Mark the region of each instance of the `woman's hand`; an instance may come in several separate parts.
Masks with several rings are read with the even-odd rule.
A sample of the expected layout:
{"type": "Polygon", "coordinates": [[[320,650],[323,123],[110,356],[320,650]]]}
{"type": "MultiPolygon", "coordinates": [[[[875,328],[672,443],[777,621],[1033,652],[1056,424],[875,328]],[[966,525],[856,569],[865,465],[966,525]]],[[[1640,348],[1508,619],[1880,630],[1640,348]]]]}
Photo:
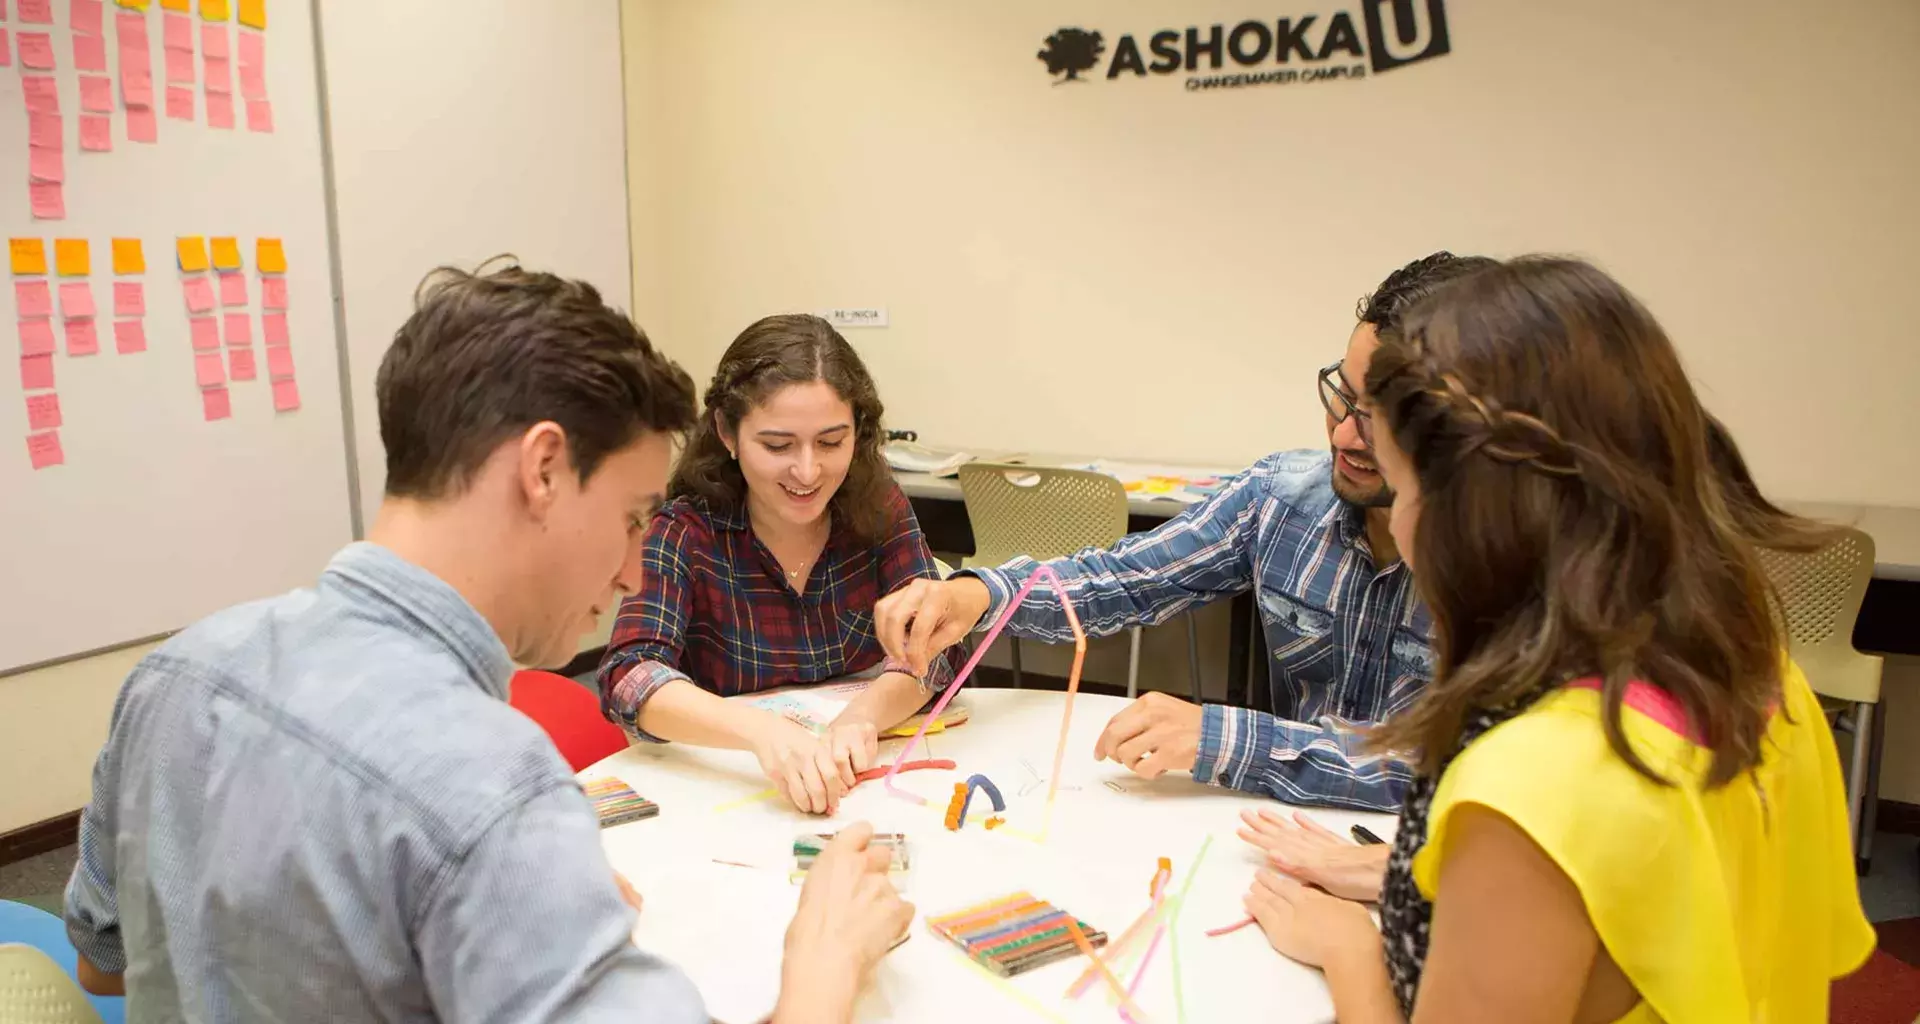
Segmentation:
{"type": "Polygon", "coordinates": [[[1239,837],[1263,851],[1274,868],[1300,882],[1313,885],[1343,899],[1373,902],[1379,898],[1390,850],[1390,844],[1357,845],[1328,830],[1303,811],[1294,813],[1292,822],[1271,810],[1242,811],[1244,826],[1238,832],[1239,837]]]}
{"type": "Polygon", "coordinates": [[[853,783],[851,772],[843,779],[827,742],[811,730],[767,712],[768,720],[753,738],[751,747],[763,772],[783,797],[800,810],[815,814],[832,814],[853,783]]]}
{"type": "Polygon", "coordinates": [[[840,777],[850,789],[856,782],[858,773],[873,767],[877,759],[878,747],[878,729],[871,721],[843,715],[830,725],[824,740],[830,757],[840,777]]]}
{"type": "Polygon", "coordinates": [[[1363,905],[1333,896],[1267,870],[1261,870],[1244,900],[1246,908],[1262,929],[1272,947],[1281,954],[1309,966],[1322,967],[1330,956],[1381,944],[1380,935],[1363,905]]]}

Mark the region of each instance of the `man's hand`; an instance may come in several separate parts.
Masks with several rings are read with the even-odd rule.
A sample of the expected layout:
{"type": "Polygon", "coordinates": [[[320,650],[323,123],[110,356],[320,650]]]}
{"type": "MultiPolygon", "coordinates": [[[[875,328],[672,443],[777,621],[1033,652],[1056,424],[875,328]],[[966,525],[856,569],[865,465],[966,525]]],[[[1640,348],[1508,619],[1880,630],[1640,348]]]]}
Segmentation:
{"type": "Polygon", "coordinates": [[[850,771],[843,776],[828,745],[811,730],[769,712],[763,726],[752,739],[751,746],[763,772],[783,797],[800,810],[816,814],[833,814],[839,801],[855,783],[850,771]]]}
{"type": "Polygon", "coordinates": [[[794,917],[786,934],[782,992],[773,1021],[789,1024],[848,1020],[858,991],[869,971],[910,927],[915,907],[901,899],[887,875],[891,854],[886,848],[869,846],[874,829],[863,821],[843,829],[827,844],[809,870],[794,917]]]}
{"type": "Polygon", "coordinates": [[[1200,706],[1157,692],[1151,692],[1140,697],[1112,718],[1098,740],[1095,750],[1096,759],[1112,759],[1142,777],[1152,779],[1170,770],[1191,771],[1195,763],[1200,736],[1203,711],[1200,706]]]}
{"type": "Polygon", "coordinates": [[[1387,844],[1356,845],[1329,831],[1303,811],[1295,811],[1292,822],[1272,810],[1242,811],[1244,826],[1238,833],[1241,838],[1265,852],[1275,870],[1344,899],[1372,902],[1379,898],[1391,846],[1387,844]]]}
{"type": "Polygon", "coordinates": [[[613,875],[623,901],[638,913],[642,910],[643,898],[624,875],[616,870],[613,875]]]}
{"type": "Polygon", "coordinates": [[[943,581],[917,579],[875,603],[874,618],[877,635],[887,655],[907,661],[916,676],[925,678],[931,659],[966,636],[976,627],[991,601],[986,585],[973,577],[959,577],[943,581]]]}
{"type": "Polygon", "coordinates": [[[90,994],[104,996],[125,996],[124,978],[123,974],[110,974],[102,971],[83,955],[78,955],[76,965],[76,978],[82,988],[90,994]]]}

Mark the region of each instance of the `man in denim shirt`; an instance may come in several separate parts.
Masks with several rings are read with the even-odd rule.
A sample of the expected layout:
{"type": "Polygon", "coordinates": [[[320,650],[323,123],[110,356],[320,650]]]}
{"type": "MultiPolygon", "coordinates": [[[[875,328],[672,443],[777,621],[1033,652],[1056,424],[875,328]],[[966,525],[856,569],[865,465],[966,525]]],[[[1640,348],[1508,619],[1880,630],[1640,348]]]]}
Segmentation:
{"type": "MultiPolygon", "coordinates": [[[[706,1022],[699,996],[684,974],[632,944],[634,911],[604,856],[593,811],[544,732],[505,702],[514,665],[564,663],[596,619],[635,586],[640,538],[665,485],[672,437],[694,422],[692,382],[587,284],[509,267],[489,273],[441,272],[384,357],[375,385],[387,462],[386,496],[367,541],[340,551],[312,588],[226,610],[189,628],[143,660],[123,686],[96,770],[64,913],[85,986],[96,992],[126,992],[130,1020],[259,1021],[706,1022]]],[[[906,927],[913,913],[886,881],[887,852],[866,849],[870,827],[845,829],[814,867],[790,930],[778,1021],[847,1021],[863,975],[906,927]]]]}
{"type": "MultiPolygon", "coordinates": [[[[1407,706],[1430,678],[1429,621],[1387,527],[1392,498],[1358,429],[1357,391],[1379,337],[1416,301],[1491,261],[1441,252],[1399,268],[1363,301],[1343,359],[1318,373],[1331,450],[1286,451],[1267,456],[1208,498],[1152,531],[1048,563],[1062,579],[1088,635],[1101,636],[1160,622],[1200,605],[1252,590],[1265,628],[1277,716],[1219,704],[1201,707],[1158,692],[1145,695],[1111,720],[1095,751],[1149,778],[1170,770],[1189,770],[1198,781],[1272,796],[1290,803],[1397,811],[1412,774],[1407,764],[1366,749],[1356,727],[1380,721],[1407,706]]],[[[996,569],[964,571],[944,582],[918,581],[878,603],[875,618],[885,647],[915,665],[998,617],[1037,563],[1022,557],[996,569]]],[[[1038,588],[1023,602],[1006,628],[1018,637],[1057,643],[1072,639],[1062,608],[1050,591],[1038,588]]]]}

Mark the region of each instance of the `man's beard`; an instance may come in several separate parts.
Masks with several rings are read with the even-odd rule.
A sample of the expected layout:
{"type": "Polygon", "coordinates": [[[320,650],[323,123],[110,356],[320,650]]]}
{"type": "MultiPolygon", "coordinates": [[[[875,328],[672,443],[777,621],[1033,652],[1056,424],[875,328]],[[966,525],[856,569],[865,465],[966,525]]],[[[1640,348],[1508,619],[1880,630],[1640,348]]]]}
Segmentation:
{"type": "MultiPolygon", "coordinates": [[[[1342,474],[1337,465],[1330,466],[1333,489],[1337,497],[1349,504],[1364,508],[1390,508],[1394,499],[1393,491],[1383,481],[1370,488],[1363,489],[1342,474]]],[[[1336,460],[1340,457],[1336,451],[1334,456],[1336,460]]]]}

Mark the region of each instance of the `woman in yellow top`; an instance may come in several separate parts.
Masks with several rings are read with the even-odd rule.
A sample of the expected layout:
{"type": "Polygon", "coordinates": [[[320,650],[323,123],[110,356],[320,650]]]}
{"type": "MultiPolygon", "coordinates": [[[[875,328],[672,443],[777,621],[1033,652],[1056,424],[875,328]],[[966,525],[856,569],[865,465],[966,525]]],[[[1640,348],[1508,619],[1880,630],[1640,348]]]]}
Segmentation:
{"type": "Polygon", "coordinates": [[[1421,776],[1408,797],[1380,896],[1379,931],[1362,906],[1263,871],[1247,905],[1279,952],[1324,968],[1340,1021],[1804,1022],[1826,1020],[1830,982],[1863,962],[1875,941],[1859,904],[1836,752],[1813,693],[1782,651],[1754,545],[1804,547],[1821,539],[1816,526],[1765,514],[1713,467],[1705,416],[1663,331],[1643,307],[1604,273],[1577,261],[1528,257],[1474,274],[1427,301],[1377,352],[1367,375],[1370,438],[1395,497],[1392,530],[1434,616],[1437,664],[1433,683],[1411,710],[1381,727],[1379,744],[1417,752],[1421,776]]]}

